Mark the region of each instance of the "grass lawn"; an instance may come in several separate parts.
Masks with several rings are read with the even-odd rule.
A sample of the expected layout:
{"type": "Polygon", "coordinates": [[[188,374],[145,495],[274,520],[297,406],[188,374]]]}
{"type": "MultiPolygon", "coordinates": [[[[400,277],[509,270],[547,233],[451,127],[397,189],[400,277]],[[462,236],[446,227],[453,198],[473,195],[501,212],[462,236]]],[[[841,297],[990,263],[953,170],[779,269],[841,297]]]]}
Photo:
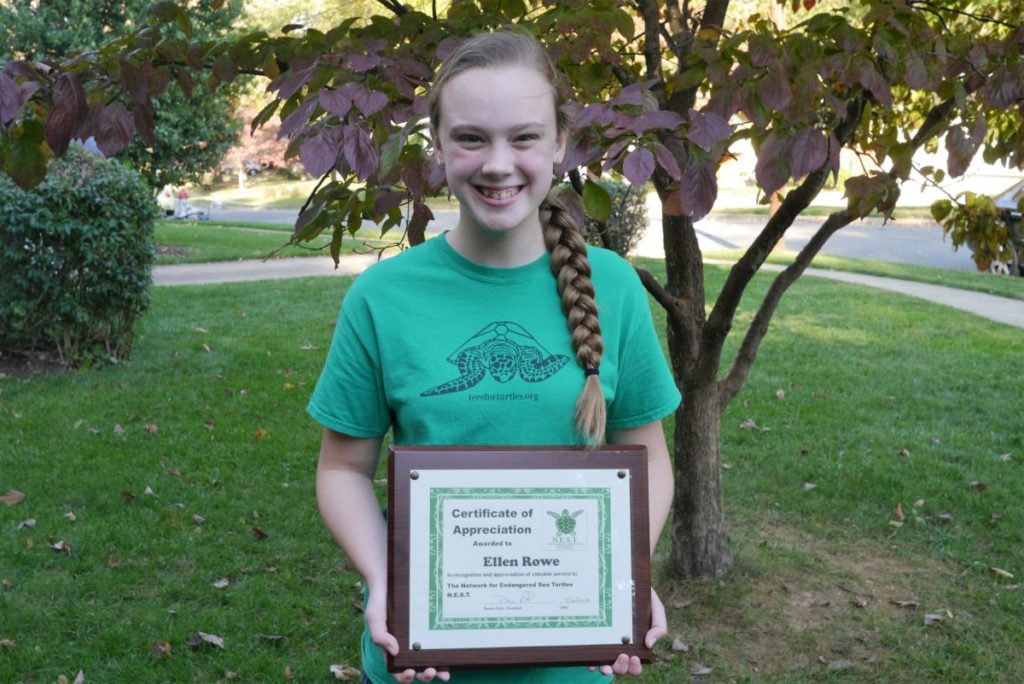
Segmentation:
{"type": "MultiPolygon", "coordinates": [[[[278,257],[329,256],[330,233],[326,232],[310,242],[283,248],[293,229],[285,224],[259,224],[236,222],[203,222],[160,220],[155,225],[156,264],[195,263],[244,259],[262,259],[273,253],[278,257]]],[[[386,244],[379,238],[379,232],[360,231],[355,238],[346,237],[342,244],[342,255],[386,244]]]]}
{"type": "MultiPolygon", "coordinates": [[[[313,487],[320,432],[303,410],[324,358],[346,278],[327,278],[155,289],[130,363],[79,373],[0,378],[0,493],[18,489],[25,500],[0,507],[0,682],[43,682],[84,671],[87,681],[197,682],[294,680],[331,682],[331,664],[358,665],[360,582],[319,521],[313,487]],[[223,638],[223,647],[187,644],[199,632],[223,638]]],[[[749,381],[723,418],[723,476],[736,568],[720,581],[679,581],[666,568],[667,536],[656,550],[655,580],[669,609],[670,635],[657,649],[660,659],[639,681],[666,684],[690,681],[694,667],[712,668],[711,681],[1024,681],[1024,591],[1024,420],[1022,331],[893,294],[805,277],[784,299],[749,381]],[[687,644],[687,652],[670,650],[673,637],[687,644]]],[[[725,269],[708,267],[709,292],[722,285],[725,269]]],[[[768,276],[758,277],[747,303],[767,286],[768,276]]],[[[749,306],[740,312],[737,330],[752,316],[749,306]]]]}

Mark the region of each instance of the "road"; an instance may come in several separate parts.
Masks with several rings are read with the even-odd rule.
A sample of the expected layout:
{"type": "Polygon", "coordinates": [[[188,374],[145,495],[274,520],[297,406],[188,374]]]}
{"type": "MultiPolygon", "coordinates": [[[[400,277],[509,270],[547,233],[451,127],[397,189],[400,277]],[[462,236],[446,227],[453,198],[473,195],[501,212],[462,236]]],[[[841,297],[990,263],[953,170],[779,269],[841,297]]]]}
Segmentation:
{"type": "MultiPolygon", "coordinates": [[[[935,224],[919,225],[891,223],[883,227],[880,221],[872,220],[854,223],[842,229],[828,241],[822,251],[826,255],[956,269],[973,270],[975,266],[966,247],[955,253],[949,242],[943,239],[941,228],[935,224]]],[[[695,225],[701,248],[705,253],[747,247],[756,236],[766,218],[741,214],[712,214],[695,225]]],[[[294,223],[298,210],[214,209],[212,218],[219,220],[283,223],[294,223]]],[[[798,219],[785,234],[785,249],[796,251],[805,246],[824,218],[798,219]]],[[[663,257],[661,216],[651,211],[650,227],[636,252],[642,256],[663,257]]],[[[432,231],[454,228],[458,212],[451,210],[435,211],[435,218],[430,227],[432,231]]]]}

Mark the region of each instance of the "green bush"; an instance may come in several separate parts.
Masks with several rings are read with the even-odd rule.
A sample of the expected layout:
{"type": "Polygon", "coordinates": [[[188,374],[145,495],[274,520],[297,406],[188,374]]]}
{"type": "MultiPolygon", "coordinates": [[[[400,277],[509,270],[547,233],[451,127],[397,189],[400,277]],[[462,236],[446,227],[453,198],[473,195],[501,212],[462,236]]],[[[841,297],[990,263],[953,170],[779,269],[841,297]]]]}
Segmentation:
{"type": "Polygon", "coordinates": [[[591,219],[587,219],[584,230],[584,238],[591,244],[611,249],[624,256],[634,249],[641,239],[648,224],[645,188],[603,178],[597,181],[609,194],[611,201],[611,212],[603,232],[601,224],[591,219]]]}
{"type": "Polygon", "coordinates": [[[153,219],[157,211],[150,191],[138,175],[120,164],[73,146],[62,158],[52,163],[44,182],[27,193],[14,185],[6,175],[0,174],[0,353],[56,352],[63,362],[74,365],[103,360],[121,360],[131,355],[135,320],[147,307],[153,249],[153,219]]]}

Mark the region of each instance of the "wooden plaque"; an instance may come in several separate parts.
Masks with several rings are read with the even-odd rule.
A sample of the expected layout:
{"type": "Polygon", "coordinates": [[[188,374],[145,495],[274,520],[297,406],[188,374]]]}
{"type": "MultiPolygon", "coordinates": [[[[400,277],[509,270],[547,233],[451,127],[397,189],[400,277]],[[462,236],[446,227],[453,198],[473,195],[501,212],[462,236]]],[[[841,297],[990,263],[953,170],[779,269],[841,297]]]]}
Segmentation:
{"type": "Polygon", "coordinates": [[[389,451],[388,519],[388,626],[399,642],[399,654],[387,657],[390,672],[429,667],[448,669],[532,665],[609,665],[622,652],[649,662],[653,655],[643,642],[650,623],[650,565],[646,447],[617,445],[589,450],[582,447],[392,447],[389,451]]]}

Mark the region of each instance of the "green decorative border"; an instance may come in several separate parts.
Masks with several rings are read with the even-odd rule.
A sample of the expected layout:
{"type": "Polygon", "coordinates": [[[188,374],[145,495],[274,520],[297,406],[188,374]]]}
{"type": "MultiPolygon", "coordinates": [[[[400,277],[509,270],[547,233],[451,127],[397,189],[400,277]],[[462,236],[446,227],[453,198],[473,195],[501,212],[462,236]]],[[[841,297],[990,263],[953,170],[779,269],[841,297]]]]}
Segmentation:
{"type": "Polygon", "coordinates": [[[612,623],[611,522],[611,488],[540,488],[528,487],[506,488],[431,488],[430,493],[430,510],[428,630],[477,629],[544,629],[582,627],[610,627],[612,623]],[[544,617],[443,618],[443,602],[444,598],[443,579],[444,569],[441,563],[443,556],[443,502],[452,499],[595,499],[598,506],[598,563],[599,609],[596,616],[544,617]]]}

